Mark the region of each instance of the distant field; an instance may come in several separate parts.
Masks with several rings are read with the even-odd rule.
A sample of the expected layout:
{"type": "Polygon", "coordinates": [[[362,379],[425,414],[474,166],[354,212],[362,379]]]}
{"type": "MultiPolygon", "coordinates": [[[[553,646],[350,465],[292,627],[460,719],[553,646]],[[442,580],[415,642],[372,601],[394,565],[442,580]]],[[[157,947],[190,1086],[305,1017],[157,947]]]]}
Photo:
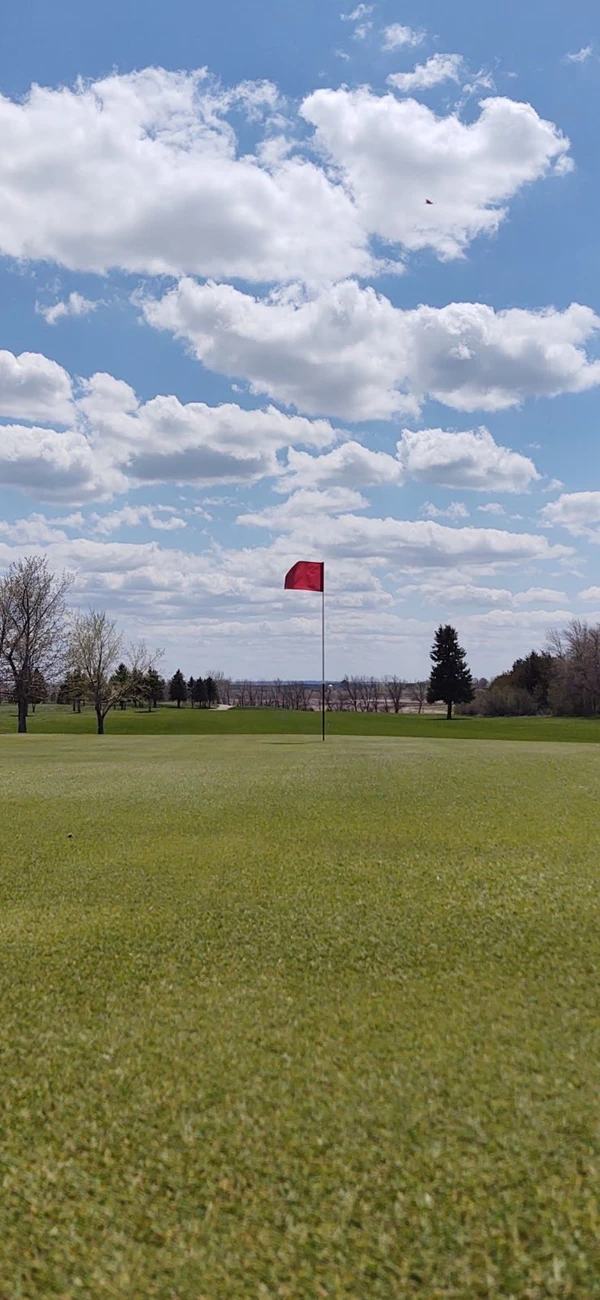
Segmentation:
{"type": "MultiPolygon", "coordinates": [[[[376,714],[332,713],[326,718],[330,735],[342,735],[433,738],[581,742],[600,742],[600,719],[510,718],[489,719],[456,717],[449,724],[444,716],[376,714]]],[[[320,735],[321,714],[272,709],[232,709],[228,713],[164,705],[155,711],[129,709],[109,714],[106,725],[107,732],[116,735],[179,735],[211,734],[220,735],[265,734],[320,735]]],[[[96,730],[93,710],[86,708],[79,716],[66,706],[43,705],[37,708],[27,724],[31,733],[91,734],[96,730]]],[[[0,709],[0,734],[16,731],[16,708],[4,704],[0,709]]]]}
{"type": "MultiPolygon", "coordinates": [[[[35,736],[0,740],[0,1124],[2,1132],[0,1295],[8,1299],[253,1300],[346,1297],[350,1300],[513,1300],[600,1296],[599,1190],[600,1009],[599,756],[591,746],[441,743],[376,737],[335,737],[326,748],[302,737],[230,736],[117,737],[35,736]]],[[[256,715],[221,715],[218,725],[256,715]]]]}

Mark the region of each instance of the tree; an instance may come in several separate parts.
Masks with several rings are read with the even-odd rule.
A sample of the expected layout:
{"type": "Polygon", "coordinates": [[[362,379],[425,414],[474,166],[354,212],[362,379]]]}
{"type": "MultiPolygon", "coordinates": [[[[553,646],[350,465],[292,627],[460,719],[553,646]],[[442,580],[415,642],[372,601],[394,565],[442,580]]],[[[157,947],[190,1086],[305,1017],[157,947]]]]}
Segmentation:
{"type": "Polygon", "coordinates": [[[590,625],[583,621],[574,618],[564,629],[549,634],[549,647],[554,656],[554,675],[549,694],[550,703],[554,712],[565,715],[596,716],[600,713],[600,625],[590,625]]]}
{"type": "Polygon", "coordinates": [[[131,682],[129,669],[125,663],[121,662],[114,673],[111,678],[111,684],[118,692],[118,703],[120,711],[126,711],[128,701],[131,697],[131,682]]]}
{"type": "Polygon", "coordinates": [[[208,708],[213,707],[219,703],[219,694],[217,684],[213,677],[209,676],[206,680],[205,685],[208,708]]]}
{"type": "Polygon", "coordinates": [[[196,687],[196,680],[191,675],[187,683],[187,697],[190,701],[192,709],[196,701],[196,697],[195,693],[196,687]]]}
{"type": "Polygon", "coordinates": [[[208,700],[206,682],[200,677],[194,681],[192,698],[194,703],[197,703],[199,707],[205,707],[208,700]]]}
{"type": "Polygon", "coordinates": [[[151,656],[143,643],[130,647],[129,662],[119,662],[122,651],[122,638],[114,621],[103,611],[91,609],[86,613],[78,613],[73,622],[70,642],[69,655],[72,670],[83,678],[95,709],[98,735],[103,735],[105,720],[109,712],[135,692],[137,682],[149,673],[159,652],[151,656]]]}
{"type": "Polygon", "coordinates": [[[13,563],[4,578],[0,580],[0,665],[5,668],[12,683],[18,711],[18,733],[25,733],[34,675],[36,671],[51,681],[61,671],[65,662],[67,617],[66,596],[74,578],[68,574],[56,575],[49,570],[46,557],[33,556],[13,563]]]}
{"type": "Polygon", "coordinates": [[[58,691],[57,700],[57,704],[71,704],[73,712],[81,713],[81,706],[86,694],[86,683],[80,674],[69,672],[61,684],[58,691]]]}
{"type": "Polygon", "coordinates": [[[182,672],[178,669],[172,678],[169,684],[169,698],[172,702],[176,702],[178,710],[182,704],[187,700],[187,687],[182,672]]]}
{"type": "Polygon", "coordinates": [[[49,692],[47,683],[42,673],[36,668],[32,675],[30,695],[30,701],[32,708],[32,712],[35,713],[36,705],[47,701],[49,692]]]}
{"type": "Polygon", "coordinates": [[[474,697],[473,679],[466,662],[466,653],[459,643],[456,631],[451,625],[441,626],[436,631],[430,657],[433,663],[426,700],[431,704],[441,700],[447,705],[447,719],[451,721],[453,705],[457,703],[469,703],[474,697]]]}
{"type": "Polygon", "coordinates": [[[386,681],[385,686],[389,697],[392,703],[394,713],[398,714],[401,710],[404,691],[404,683],[395,676],[386,681]]]}
{"type": "Polygon", "coordinates": [[[165,690],[165,682],[155,668],[151,668],[146,676],[146,691],[151,704],[157,709],[159,703],[164,702],[165,690]]]}
{"type": "Polygon", "coordinates": [[[417,706],[418,715],[421,715],[425,704],[427,702],[428,686],[428,681],[418,681],[410,684],[409,689],[410,698],[417,706]]]}

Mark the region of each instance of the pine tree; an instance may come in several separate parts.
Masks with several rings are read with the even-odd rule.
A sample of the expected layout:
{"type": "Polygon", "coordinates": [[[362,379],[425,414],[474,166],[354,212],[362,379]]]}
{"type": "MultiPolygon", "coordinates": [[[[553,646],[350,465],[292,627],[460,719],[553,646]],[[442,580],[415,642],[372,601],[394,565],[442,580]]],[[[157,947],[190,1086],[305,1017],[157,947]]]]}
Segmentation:
{"type": "Polygon", "coordinates": [[[48,697],[48,686],[42,673],[36,668],[32,675],[30,693],[30,701],[33,713],[35,713],[36,705],[47,701],[48,697]]]}
{"type": "Polygon", "coordinates": [[[181,704],[185,702],[187,698],[187,687],[181,670],[177,670],[169,684],[169,699],[177,703],[177,708],[180,708],[181,704]]]}
{"type": "Polygon", "coordinates": [[[466,652],[459,644],[456,631],[451,625],[441,626],[436,631],[431,653],[432,667],[426,700],[431,704],[441,700],[447,705],[447,719],[451,721],[453,705],[459,703],[467,703],[474,698],[473,680],[466,661],[466,652]]]}
{"type": "Polygon", "coordinates": [[[201,707],[205,707],[207,700],[206,683],[200,676],[194,683],[194,701],[201,707]]]}
{"type": "Polygon", "coordinates": [[[151,704],[156,708],[164,700],[165,690],[165,681],[155,669],[151,669],[146,675],[146,685],[151,704]]]}
{"type": "Polygon", "coordinates": [[[206,680],[205,686],[206,690],[207,701],[209,708],[219,703],[219,696],[217,686],[215,680],[209,676],[206,680]]]}

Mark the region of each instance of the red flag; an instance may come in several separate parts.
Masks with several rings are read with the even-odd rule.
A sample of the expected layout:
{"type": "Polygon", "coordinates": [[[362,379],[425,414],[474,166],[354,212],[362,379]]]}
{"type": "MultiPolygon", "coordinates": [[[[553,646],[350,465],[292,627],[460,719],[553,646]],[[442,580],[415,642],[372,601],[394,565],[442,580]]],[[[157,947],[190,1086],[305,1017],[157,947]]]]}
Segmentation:
{"type": "Polygon", "coordinates": [[[306,590],[316,592],[324,592],[324,562],[299,561],[295,564],[286,575],[284,585],[285,589],[300,590],[306,590]]]}

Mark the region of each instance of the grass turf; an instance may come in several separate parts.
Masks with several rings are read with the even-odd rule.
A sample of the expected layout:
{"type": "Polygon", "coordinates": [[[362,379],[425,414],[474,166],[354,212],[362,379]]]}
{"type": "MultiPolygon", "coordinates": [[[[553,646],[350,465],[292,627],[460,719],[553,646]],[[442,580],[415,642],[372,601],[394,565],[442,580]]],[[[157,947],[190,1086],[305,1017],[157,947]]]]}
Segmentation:
{"type": "MultiPolygon", "coordinates": [[[[449,724],[444,716],[343,713],[328,714],[327,725],[329,735],[352,736],[422,737],[445,739],[550,741],[588,743],[600,743],[600,719],[524,717],[510,718],[482,718],[456,717],[449,724]]],[[[209,735],[280,734],[318,736],[321,730],[321,717],[319,713],[272,709],[233,709],[229,711],[212,711],[165,705],[154,711],[130,709],[109,713],[106,724],[107,733],[115,735],[209,735]]],[[[33,734],[93,734],[96,729],[95,714],[87,707],[79,716],[68,706],[43,705],[28,719],[28,729],[33,734]]],[[[17,720],[15,705],[0,706],[0,735],[15,733],[17,720]]]]}
{"type": "Polygon", "coordinates": [[[600,768],[590,746],[469,744],[341,738],[324,747],[309,740],[250,737],[103,738],[30,736],[0,742],[0,971],[2,1190],[0,1205],[0,1295],[8,1300],[44,1297],[185,1300],[278,1297],[421,1297],[428,1299],[600,1297],[598,1089],[600,1085],[598,806],[600,768]]]}

